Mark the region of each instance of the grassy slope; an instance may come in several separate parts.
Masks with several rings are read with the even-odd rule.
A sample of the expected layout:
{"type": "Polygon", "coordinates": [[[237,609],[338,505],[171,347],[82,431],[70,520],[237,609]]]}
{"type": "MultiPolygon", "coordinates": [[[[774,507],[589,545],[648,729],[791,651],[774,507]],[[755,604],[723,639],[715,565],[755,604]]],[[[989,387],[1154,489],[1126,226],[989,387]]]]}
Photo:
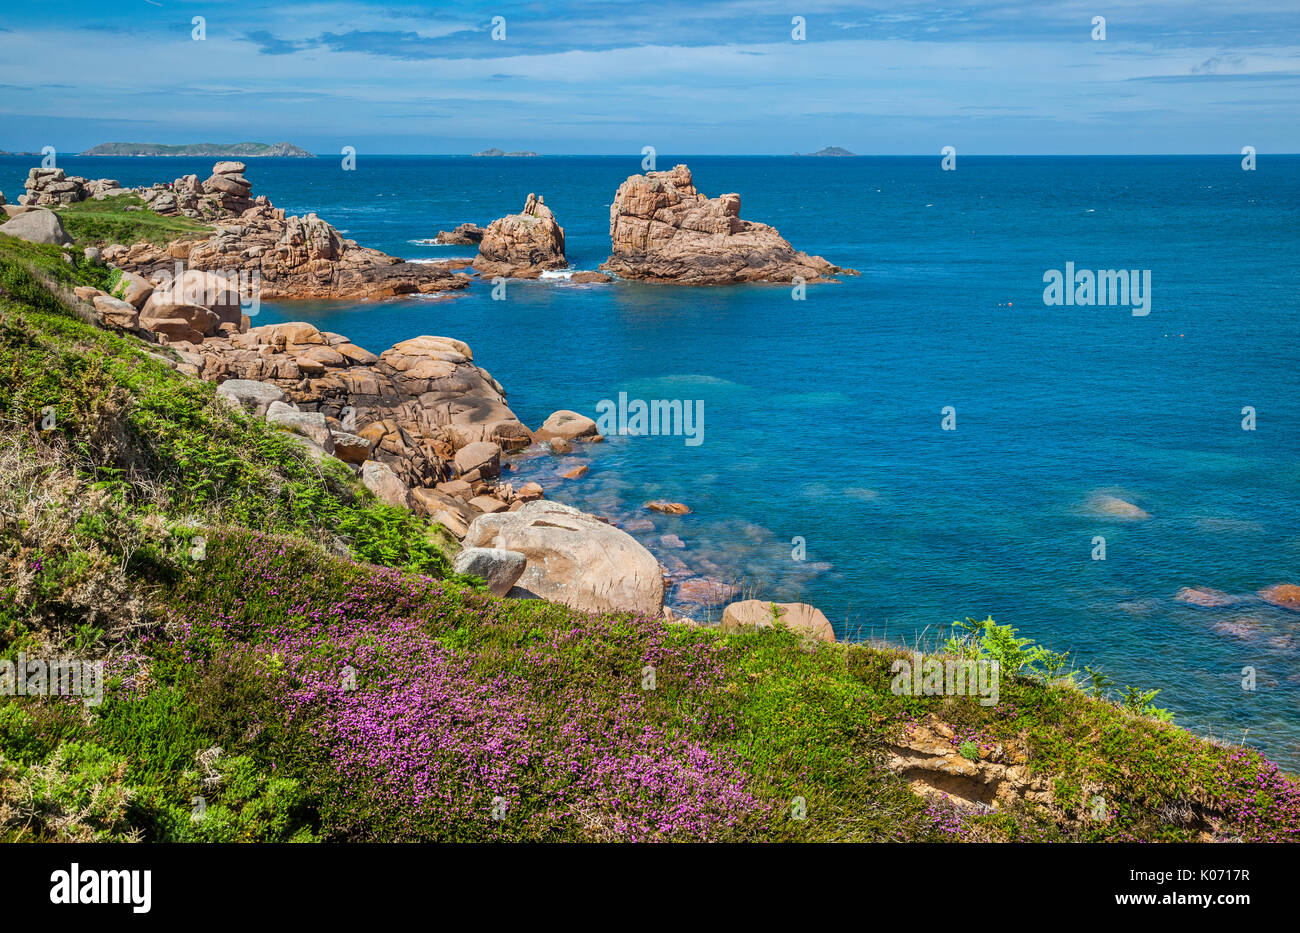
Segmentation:
{"type": "Polygon", "coordinates": [[[78,245],[85,246],[145,241],[160,246],[177,239],[208,234],[212,229],[184,216],[163,216],[143,208],[143,201],[135,195],[121,195],[101,200],[88,200],[60,207],[58,212],[68,233],[78,245]]]}
{"type": "Polygon", "coordinates": [[[735,636],[619,614],[591,616],[548,604],[495,599],[467,581],[449,579],[434,529],[405,511],[377,505],[342,466],[315,465],[287,438],[216,403],[213,389],[155,362],[141,342],[98,331],[68,312],[63,286],[104,282],[103,269],[61,260],[59,250],[0,238],[0,652],[104,658],[112,678],[105,703],[89,708],[74,700],[0,699],[0,838],[209,840],[340,839],[723,839],[737,840],[1184,839],[1208,818],[1241,838],[1291,839],[1300,828],[1297,787],[1252,751],[1223,748],[1041,676],[1004,677],[1000,704],[986,709],[970,699],[896,697],[890,690],[892,652],[867,646],[808,644],[782,629],[735,636]],[[1053,807],[979,815],[920,800],[882,766],[887,744],[933,713],[952,726],[958,741],[994,748],[1052,782],[1053,807]],[[1085,803],[1100,793],[1110,818],[1087,820],[1085,803]],[[56,415],[52,431],[38,429],[49,406],[56,415]],[[202,795],[207,812],[192,819],[193,798],[202,795]],[[807,807],[805,819],[790,817],[796,797],[807,807]],[[220,747],[211,768],[195,756],[220,747]]]}

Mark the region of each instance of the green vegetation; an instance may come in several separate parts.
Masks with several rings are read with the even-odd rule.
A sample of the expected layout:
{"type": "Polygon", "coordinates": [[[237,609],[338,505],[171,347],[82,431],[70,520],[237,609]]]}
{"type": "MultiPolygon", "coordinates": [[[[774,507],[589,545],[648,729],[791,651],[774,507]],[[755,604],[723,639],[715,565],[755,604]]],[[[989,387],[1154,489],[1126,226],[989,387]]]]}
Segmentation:
{"type": "Polygon", "coordinates": [[[134,195],[120,195],[99,200],[90,199],[61,207],[58,212],[69,235],[81,246],[117,243],[131,244],[142,241],[161,246],[176,239],[202,236],[210,233],[212,229],[184,216],[163,216],[145,208],[142,200],[134,195]]]}
{"type": "Polygon", "coordinates": [[[672,839],[830,841],[1295,839],[1300,832],[1300,788],[1252,750],[1216,745],[1167,723],[1147,691],[1109,700],[1105,675],[1085,669],[1089,692],[1063,671],[1069,660],[988,619],[958,624],[944,658],[997,660],[1002,673],[998,703],[985,707],[978,696],[908,696],[891,690],[903,649],[865,644],[823,644],[778,626],[736,634],[620,614],[587,615],[547,603],[497,599],[474,581],[451,577],[438,528],[405,510],[379,505],[342,463],[313,460],[290,438],[217,402],[212,386],[176,373],[161,358],[166,349],[98,330],[73,313],[68,287],[107,282],[105,269],[0,236],[0,657],[74,657],[103,660],[107,681],[101,705],[74,698],[0,697],[0,839],[227,841],[672,839]],[[965,767],[1015,770],[1026,789],[989,808],[952,779],[948,801],[900,778],[889,765],[921,733],[936,736],[965,767]]]}

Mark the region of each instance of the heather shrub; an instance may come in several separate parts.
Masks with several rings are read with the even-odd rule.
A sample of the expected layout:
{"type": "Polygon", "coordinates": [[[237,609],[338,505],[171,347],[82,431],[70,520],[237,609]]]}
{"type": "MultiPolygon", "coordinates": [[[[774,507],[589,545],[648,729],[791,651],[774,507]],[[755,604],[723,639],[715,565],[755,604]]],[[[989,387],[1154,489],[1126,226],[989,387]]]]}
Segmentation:
{"type": "Polygon", "coordinates": [[[123,760],[94,743],[67,742],[60,745],[42,762],[22,765],[0,754],[0,836],[9,841],[134,841],[139,832],[126,818],[131,791],[125,780],[127,766],[123,760]]]}

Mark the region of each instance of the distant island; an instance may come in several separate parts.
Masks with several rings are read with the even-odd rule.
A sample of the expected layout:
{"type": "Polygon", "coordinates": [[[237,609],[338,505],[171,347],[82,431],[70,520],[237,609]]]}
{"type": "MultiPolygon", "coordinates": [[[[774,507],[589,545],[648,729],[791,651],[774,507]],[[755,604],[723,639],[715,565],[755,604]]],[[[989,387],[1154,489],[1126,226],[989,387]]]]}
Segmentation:
{"type": "Polygon", "coordinates": [[[857,155],[839,146],[832,146],[826,147],[817,152],[804,154],[796,152],[795,156],[830,157],[851,157],[857,155]]]}
{"type": "Polygon", "coordinates": [[[177,145],[168,145],[153,143],[106,143],[97,145],[79,155],[85,156],[158,156],[219,158],[247,158],[272,157],[315,158],[314,154],[287,142],[270,144],[251,142],[229,144],[216,144],[208,143],[177,145]]]}
{"type": "Polygon", "coordinates": [[[476,157],[538,157],[538,153],[531,151],[517,151],[507,152],[497,148],[490,148],[473,154],[476,157]]]}

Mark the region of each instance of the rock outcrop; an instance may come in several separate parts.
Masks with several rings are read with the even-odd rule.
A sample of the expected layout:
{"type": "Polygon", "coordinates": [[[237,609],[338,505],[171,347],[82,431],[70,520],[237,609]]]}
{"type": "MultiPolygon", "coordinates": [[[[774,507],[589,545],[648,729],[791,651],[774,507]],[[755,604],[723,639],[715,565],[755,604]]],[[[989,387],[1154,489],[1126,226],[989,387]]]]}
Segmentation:
{"type": "Polygon", "coordinates": [[[705,285],[763,281],[788,283],[798,278],[809,283],[831,281],[834,274],[857,274],[852,270],[839,268],[821,257],[796,251],[772,226],[740,219],[740,194],[731,193],[710,199],[696,190],[689,167],[680,163],[670,171],[631,176],[620,185],[610,211],[611,256],[600,268],[624,278],[656,282],[705,285]]]}
{"type": "Polygon", "coordinates": [[[630,535],[578,509],[552,502],[536,501],[526,503],[516,511],[482,515],[474,520],[465,536],[463,545],[474,548],[498,548],[523,553],[528,563],[513,592],[517,595],[532,595],[587,611],[629,611],[657,617],[662,613],[664,593],[663,575],[655,558],[630,535]]]}
{"type": "Polygon", "coordinates": [[[486,481],[496,476],[495,467],[501,449],[517,449],[531,444],[531,434],[508,407],[503,389],[490,374],[474,365],[470,348],[460,341],[441,337],[420,337],[402,342],[376,356],[336,334],[321,332],[306,323],[292,323],[251,328],[245,333],[206,339],[195,348],[202,362],[198,375],[213,381],[252,380],[276,387],[299,409],[319,412],[331,419],[332,428],[363,439],[372,446],[370,458],[385,464],[409,487],[432,486],[451,477],[458,452],[479,443],[492,450],[485,455],[480,447],[462,460],[475,459],[471,484],[486,489],[486,481]]]}
{"type": "Polygon", "coordinates": [[[1054,807],[1050,781],[1031,775],[1023,755],[1000,747],[975,746],[973,757],[967,758],[960,752],[961,743],[952,727],[932,715],[924,722],[907,727],[902,737],[888,748],[887,767],[906,781],[917,794],[930,799],[947,799],[958,805],[988,812],[1029,802],[1052,811],[1054,807]]]}
{"type": "Polygon", "coordinates": [[[115,179],[89,179],[79,176],[68,176],[63,169],[35,167],[30,170],[25,185],[26,193],[19,197],[19,204],[30,206],[57,206],[75,203],[94,197],[101,198],[119,193],[127,193],[115,179]]]}
{"type": "Polygon", "coordinates": [[[544,271],[566,268],[564,232],[542,198],[530,193],[522,212],[492,221],[482,236],[474,268],[484,277],[536,278],[544,271]]]}
{"type": "Polygon", "coordinates": [[[176,274],[177,268],[220,273],[239,281],[259,299],[379,299],[410,294],[429,294],[467,287],[470,278],[442,264],[408,262],[358,244],[312,213],[288,217],[264,196],[253,197],[240,162],[222,162],[215,165],[213,175],[201,184],[193,174],[176,180],[171,186],[158,185],[141,191],[150,209],[162,214],[184,214],[212,223],[216,231],[205,239],[181,238],[161,247],[146,243],[110,246],[103,251],[103,260],[148,278],[176,274]]]}

